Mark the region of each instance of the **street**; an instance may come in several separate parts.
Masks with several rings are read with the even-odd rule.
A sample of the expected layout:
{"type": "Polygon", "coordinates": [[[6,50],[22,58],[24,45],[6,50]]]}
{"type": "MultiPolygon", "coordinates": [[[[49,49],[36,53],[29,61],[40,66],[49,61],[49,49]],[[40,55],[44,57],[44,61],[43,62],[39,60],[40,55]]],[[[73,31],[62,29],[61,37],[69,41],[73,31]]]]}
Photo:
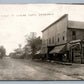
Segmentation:
{"type": "Polygon", "coordinates": [[[13,59],[9,57],[5,57],[2,59],[0,59],[0,80],[84,80],[84,64],[79,64],[65,65],[53,63],[43,62],[37,62],[32,60],[18,59],[13,59]]]}

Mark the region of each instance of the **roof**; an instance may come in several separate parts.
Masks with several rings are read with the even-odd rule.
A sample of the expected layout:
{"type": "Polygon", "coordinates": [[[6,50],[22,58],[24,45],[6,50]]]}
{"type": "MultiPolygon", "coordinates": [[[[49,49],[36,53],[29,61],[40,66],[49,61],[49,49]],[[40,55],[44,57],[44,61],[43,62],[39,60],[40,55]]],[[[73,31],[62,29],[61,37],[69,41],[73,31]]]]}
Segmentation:
{"type": "Polygon", "coordinates": [[[62,19],[68,15],[69,14],[65,14],[62,16],[54,22],[47,27],[43,30],[41,31],[43,32],[54,24],[58,22],[62,19]]]}
{"type": "Polygon", "coordinates": [[[84,22],[76,21],[68,21],[68,28],[73,28],[80,29],[84,29],[84,22]]]}

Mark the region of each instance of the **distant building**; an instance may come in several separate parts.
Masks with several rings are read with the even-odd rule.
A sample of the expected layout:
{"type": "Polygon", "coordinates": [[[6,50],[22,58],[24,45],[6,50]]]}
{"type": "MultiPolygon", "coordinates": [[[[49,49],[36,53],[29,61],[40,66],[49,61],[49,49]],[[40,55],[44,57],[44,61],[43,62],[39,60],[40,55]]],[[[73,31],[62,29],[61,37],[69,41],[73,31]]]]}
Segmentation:
{"type": "MultiPolygon", "coordinates": [[[[84,38],[84,22],[70,21],[68,21],[68,15],[66,14],[64,15],[57,20],[42,31],[42,54],[43,54],[47,57],[45,58],[49,58],[51,55],[53,59],[53,55],[60,54],[60,53],[62,54],[58,57],[62,58],[63,57],[59,57],[65,54],[65,52],[66,54],[68,50],[69,52],[67,44],[68,43],[71,41],[78,40],[83,40],[84,38]]],[[[68,57],[67,55],[66,59],[70,59],[69,54],[68,52],[68,57]]]]}

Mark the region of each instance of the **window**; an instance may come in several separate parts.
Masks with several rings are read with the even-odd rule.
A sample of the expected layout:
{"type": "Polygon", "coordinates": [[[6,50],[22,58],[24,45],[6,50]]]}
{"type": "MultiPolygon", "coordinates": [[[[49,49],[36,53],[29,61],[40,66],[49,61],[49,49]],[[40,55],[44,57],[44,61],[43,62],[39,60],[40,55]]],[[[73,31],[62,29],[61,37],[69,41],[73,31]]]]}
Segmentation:
{"type": "Polygon", "coordinates": [[[59,39],[58,37],[58,41],[59,43],[59,39]]]}
{"type": "Polygon", "coordinates": [[[52,38],[52,43],[54,43],[54,35],[52,38]]]}
{"type": "Polygon", "coordinates": [[[59,41],[60,34],[58,32],[58,43],[59,41]]]}
{"type": "Polygon", "coordinates": [[[47,45],[48,43],[48,38],[47,40],[47,45]]]}
{"type": "Polygon", "coordinates": [[[63,35],[63,41],[65,39],[63,35]]]}
{"type": "Polygon", "coordinates": [[[76,40],[76,31],[72,31],[72,40],[76,40]]]}
{"type": "Polygon", "coordinates": [[[73,36],[77,34],[76,33],[75,31],[72,31],[72,34],[73,36]]]}
{"type": "Polygon", "coordinates": [[[49,38],[49,44],[51,44],[51,38],[49,38]]]}

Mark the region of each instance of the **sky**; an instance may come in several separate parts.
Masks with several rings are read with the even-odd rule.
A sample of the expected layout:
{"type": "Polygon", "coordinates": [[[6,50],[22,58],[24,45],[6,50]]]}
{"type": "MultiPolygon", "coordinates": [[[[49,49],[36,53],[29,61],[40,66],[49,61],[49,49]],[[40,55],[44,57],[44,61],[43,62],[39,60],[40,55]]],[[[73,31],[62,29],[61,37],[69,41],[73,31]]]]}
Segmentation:
{"type": "Polygon", "coordinates": [[[18,44],[22,44],[22,48],[25,44],[25,35],[29,34],[31,32],[36,32],[37,34],[37,36],[41,36],[42,38],[42,34],[41,31],[49,25],[60,17],[64,14],[68,14],[69,20],[80,21],[84,21],[84,5],[72,5],[66,4],[68,5],[64,4],[0,4],[0,45],[2,45],[6,48],[7,54],[8,54],[14,50],[14,49],[18,47],[18,44]]]}

